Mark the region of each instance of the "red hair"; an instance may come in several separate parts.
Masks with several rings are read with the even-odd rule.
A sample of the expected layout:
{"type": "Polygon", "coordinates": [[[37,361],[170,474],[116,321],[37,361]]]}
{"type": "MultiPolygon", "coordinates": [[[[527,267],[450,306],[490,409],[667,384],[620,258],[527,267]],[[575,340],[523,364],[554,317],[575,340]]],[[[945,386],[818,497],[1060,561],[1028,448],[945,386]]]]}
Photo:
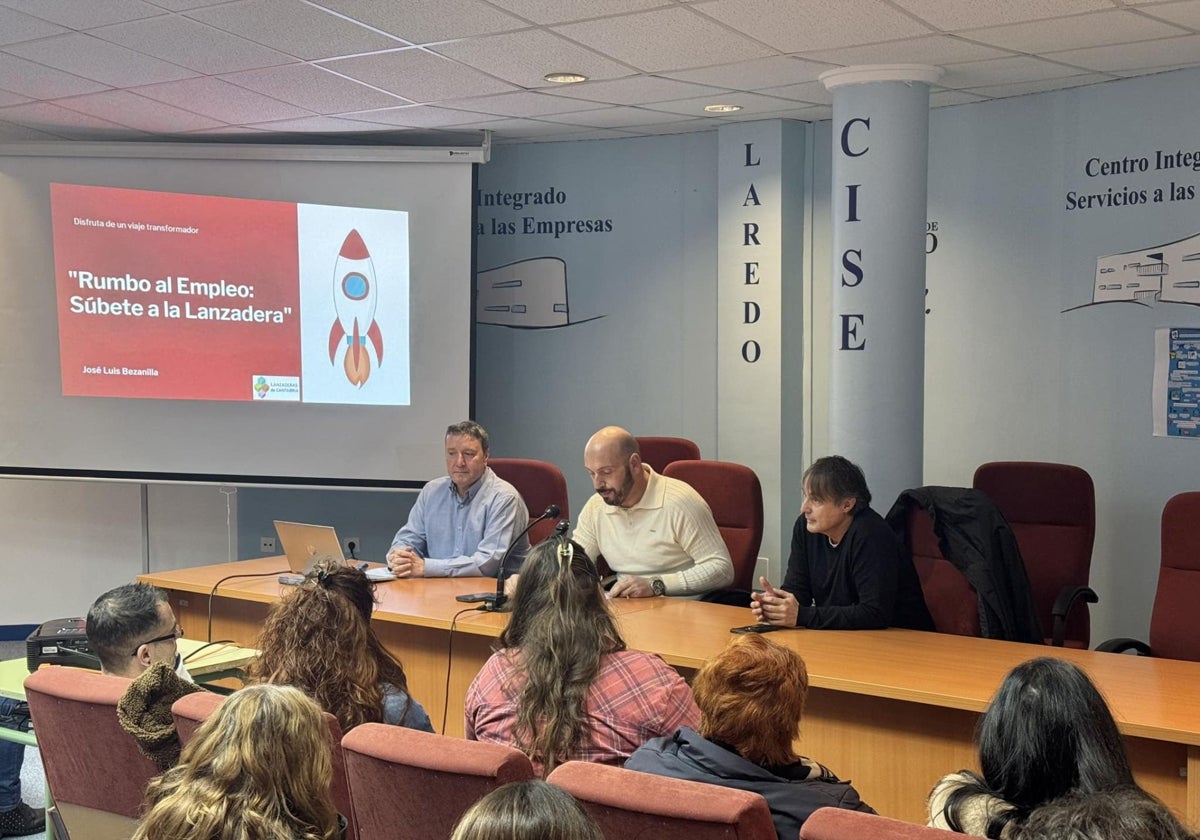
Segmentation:
{"type": "Polygon", "coordinates": [[[703,737],[731,746],[746,759],[762,766],[781,765],[797,760],[791,745],[797,735],[808,688],[807,670],[800,655],[759,635],[748,634],[736,638],[720,653],[704,665],[696,675],[692,686],[697,704],[702,714],[699,730],[703,737]]]}

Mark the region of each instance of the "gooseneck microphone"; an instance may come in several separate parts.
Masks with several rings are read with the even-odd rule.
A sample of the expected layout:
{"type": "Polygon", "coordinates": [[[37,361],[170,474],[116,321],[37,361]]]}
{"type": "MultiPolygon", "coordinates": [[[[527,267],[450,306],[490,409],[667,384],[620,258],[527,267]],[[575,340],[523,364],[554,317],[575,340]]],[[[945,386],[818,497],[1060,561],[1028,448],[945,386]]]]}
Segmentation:
{"type": "Polygon", "coordinates": [[[502,557],[496,574],[497,584],[495,593],[476,593],[456,596],[457,601],[469,603],[482,603],[484,611],[500,611],[505,605],[508,599],[504,593],[505,571],[507,562],[514,549],[532,528],[540,522],[557,517],[560,513],[560,508],[554,504],[549,504],[540,516],[532,520],[522,532],[510,543],[502,557]]]}

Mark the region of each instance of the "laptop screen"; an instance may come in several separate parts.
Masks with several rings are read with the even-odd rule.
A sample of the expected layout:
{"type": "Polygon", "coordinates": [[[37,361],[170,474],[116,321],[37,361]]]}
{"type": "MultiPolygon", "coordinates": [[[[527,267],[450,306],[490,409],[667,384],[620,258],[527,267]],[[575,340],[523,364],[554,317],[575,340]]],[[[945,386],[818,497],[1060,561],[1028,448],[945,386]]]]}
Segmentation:
{"type": "Polygon", "coordinates": [[[283,550],[292,573],[303,574],[310,570],[316,561],[329,560],[345,561],[341,543],[333,527],[275,520],[274,524],[283,550]]]}

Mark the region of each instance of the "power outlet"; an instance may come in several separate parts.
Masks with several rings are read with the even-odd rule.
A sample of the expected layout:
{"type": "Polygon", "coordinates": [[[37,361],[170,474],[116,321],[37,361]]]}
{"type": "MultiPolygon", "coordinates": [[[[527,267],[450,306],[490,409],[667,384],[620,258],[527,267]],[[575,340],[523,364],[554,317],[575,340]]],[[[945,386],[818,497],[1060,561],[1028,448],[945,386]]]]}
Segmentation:
{"type": "Polygon", "coordinates": [[[265,536],[260,538],[260,552],[264,554],[274,554],[276,551],[276,539],[273,537],[267,537],[265,536]]]}
{"type": "Polygon", "coordinates": [[[353,556],[358,557],[362,557],[362,544],[360,539],[355,536],[351,536],[342,538],[342,545],[345,556],[348,558],[352,557],[351,543],[353,543],[353,556]]]}

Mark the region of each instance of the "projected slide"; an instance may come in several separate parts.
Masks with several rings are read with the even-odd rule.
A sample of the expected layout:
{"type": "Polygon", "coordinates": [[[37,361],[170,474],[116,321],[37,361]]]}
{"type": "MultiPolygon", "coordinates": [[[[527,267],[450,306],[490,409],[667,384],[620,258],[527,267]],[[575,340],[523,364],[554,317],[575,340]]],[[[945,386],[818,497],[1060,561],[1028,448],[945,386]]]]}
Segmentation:
{"type": "Polygon", "coordinates": [[[406,212],[71,185],[51,184],[62,390],[66,396],[383,405],[410,404],[408,216],[406,212]]]}

